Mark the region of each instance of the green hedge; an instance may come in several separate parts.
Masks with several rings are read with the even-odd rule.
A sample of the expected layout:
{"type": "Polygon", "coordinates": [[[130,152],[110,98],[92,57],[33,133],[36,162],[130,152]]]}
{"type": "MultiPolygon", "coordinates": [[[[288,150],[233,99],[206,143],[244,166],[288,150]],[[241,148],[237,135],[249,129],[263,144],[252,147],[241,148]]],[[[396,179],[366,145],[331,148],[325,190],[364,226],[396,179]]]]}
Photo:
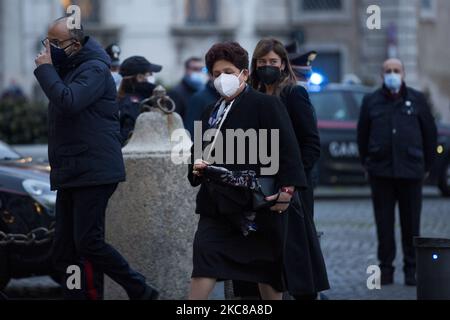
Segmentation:
{"type": "Polygon", "coordinates": [[[9,144],[43,144],[47,143],[47,136],[48,132],[47,123],[47,104],[40,102],[31,102],[23,100],[4,100],[0,102],[0,140],[1,140],[9,144]]]}

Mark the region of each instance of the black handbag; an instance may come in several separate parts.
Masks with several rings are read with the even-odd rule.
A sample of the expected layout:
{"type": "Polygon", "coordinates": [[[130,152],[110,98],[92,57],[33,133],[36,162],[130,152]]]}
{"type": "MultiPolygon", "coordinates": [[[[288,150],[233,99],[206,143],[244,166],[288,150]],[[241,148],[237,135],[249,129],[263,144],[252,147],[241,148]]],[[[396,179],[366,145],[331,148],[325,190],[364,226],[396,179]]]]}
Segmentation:
{"type": "Polygon", "coordinates": [[[259,177],[261,178],[257,178],[257,182],[258,186],[253,192],[253,211],[259,211],[269,209],[275,205],[280,195],[279,189],[276,182],[275,178],[263,177],[259,177]],[[267,201],[266,198],[267,197],[275,195],[278,194],[278,198],[273,201],[267,201]]]}
{"type": "Polygon", "coordinates": [[[247,198],[245,196],[250,190],[251,194],[251,198],[248,207],[251,207],[254,212],[268,209],[275,205],[278,200],[278,198],[273,201],[267,201],[266,197],[272,196],[276,194],[280,195],[279,189],[276,182],[276,179],[272,177],[261,177],[257,178],[255,172],[251,171],[247,171],[233,172],[221,167],[209,166],[204,171],[205,176],[209,181],[210,183],[217,184],[213,188],[227,198],[236,202],[241,202],[240,205],[243,205],[242,200],[247,198]],[[239,197],[242,201],[238,201],[239,197]]]}
{"type": "Polygon", "coordinates": [[[251,205],[252,195],[250,190],[245,187],[238,187],[230,184],[224,181],[224,177],[229,175],[231,172],[224,168],[212,166],[208,166],[203,173],[204,178],[206,179],[205,184],[210,194],[215,200],[217,203],[219,211],[224,214],[240,213],[251,209],[251,205]]]}

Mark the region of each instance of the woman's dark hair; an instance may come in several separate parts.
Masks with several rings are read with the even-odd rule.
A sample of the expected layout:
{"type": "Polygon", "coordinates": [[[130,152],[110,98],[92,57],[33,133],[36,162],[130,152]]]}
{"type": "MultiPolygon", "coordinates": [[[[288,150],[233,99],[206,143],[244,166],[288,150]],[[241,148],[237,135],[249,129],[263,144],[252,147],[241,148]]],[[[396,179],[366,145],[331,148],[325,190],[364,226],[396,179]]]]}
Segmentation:
{"type": "Polygon", "coordinates": [[[210,74],[212,75],[213,71],[214,64],[218,61],[223,60],[227,61],[231,63],[240,70],[248,69],[249,65],[249,57],[248,53],[245,49],[241,47],[239,43],[235,42],[224,42],[213,45],[206,55],[205,59],[206,65],[210,74]]]}
{"type": "Polygon", "coordinates": [[[118,90],[118,94],[117,96],[118,100],[122,99],[128,94],[133,94],[135,91],[135,86],[138,84],[136,76],[127,76],[129,77],[124,77],[121,81],[121,83],[118,90]]]}
{"type": "Polygon", "coordinates": [[[281,79],[274,84],[275,88],[275,95],[279,96],[285,87],[292,86],[297,84],[297,80],[288,57],[288,53],[285,48],[283,44],[278,40],[273,38],[267,38],[269,39],[264,39],[259,42],[256,47],[253,54],[251,65],[250,83],[253,88],[259,91],[265,92],[265,86],[259,78],[256,71],[257,67],[257,60],[263,57],[272,51],[277,54],[285,65],[285,69],[281,73],[281,79]]]}

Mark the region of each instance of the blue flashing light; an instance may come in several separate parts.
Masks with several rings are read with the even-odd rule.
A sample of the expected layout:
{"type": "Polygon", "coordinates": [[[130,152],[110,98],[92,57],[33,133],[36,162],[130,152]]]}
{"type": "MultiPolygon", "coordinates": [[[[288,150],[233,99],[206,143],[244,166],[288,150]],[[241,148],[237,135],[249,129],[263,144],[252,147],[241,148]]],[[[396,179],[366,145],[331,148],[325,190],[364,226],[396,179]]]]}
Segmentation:
{"type": "Polygon", "coordinates": [[[434,259],[432,260],[438,260],[439,256],[437,254],[433,254],[432,258],[434,259]]]}
{"type": "Polygon", "coordinates": [[[313,73],[310,78],[310,82],[312,85],[319,86],[323,84],[325,79],[324,80],[324,76],[318,73],[313,73]]]}

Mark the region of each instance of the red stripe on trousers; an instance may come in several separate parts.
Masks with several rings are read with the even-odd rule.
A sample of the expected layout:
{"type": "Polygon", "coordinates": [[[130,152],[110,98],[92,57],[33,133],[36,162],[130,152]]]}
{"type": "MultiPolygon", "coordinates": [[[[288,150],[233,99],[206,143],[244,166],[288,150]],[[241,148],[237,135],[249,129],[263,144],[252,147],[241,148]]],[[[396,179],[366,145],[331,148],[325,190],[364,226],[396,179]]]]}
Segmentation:
{"type": "Polygon", "coordinates": [[[87,289],[87,293],[90,300],[98,300],[98,293],[95,287],[94,282],[94,272],[93,267],[90,261],[86,260],[84,264],[86,276],[87,289]]]}

